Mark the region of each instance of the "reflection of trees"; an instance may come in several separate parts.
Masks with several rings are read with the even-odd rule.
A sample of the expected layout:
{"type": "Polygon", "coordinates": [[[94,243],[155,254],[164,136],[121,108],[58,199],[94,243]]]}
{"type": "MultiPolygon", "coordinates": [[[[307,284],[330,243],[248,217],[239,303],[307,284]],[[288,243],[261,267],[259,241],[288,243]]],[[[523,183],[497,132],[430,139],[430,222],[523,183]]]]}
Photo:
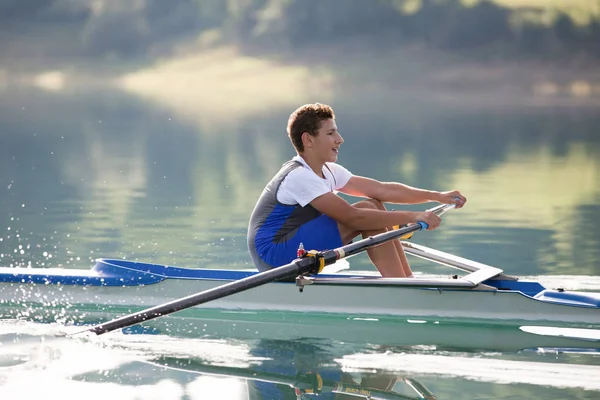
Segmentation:
{"type": "Polygon", "coordinates": [[[2,132],[0,132],[0,209],[1,213],[0,242],[0,251],[3,255],[1,264],[24,263],[31,261],[32,253],[53,252],[55,243],[62,239],[62,235],[56,233],[53,229],[48,231],[37,229],[41,225],[48,225],[58,215],[66,219],[72,219],[72,213],[60,207],[55,207],[52,201],[69,199],[77,196],[77,188],[66,183],[61,176],[62,163],[72,149],[80,145],[80,138],[69,134],[77,130],[80,121],[76,119],[57,117],[56,110],[71,106],[70,111],[77,114],[80,109],[77,104],[67,105],[59,99],[39,93],[35,95],[28,91],[9,92],[4,96],[0,96],[0,120],[2,120],[2,132]],[[21,245],[27,250],[22,255],[13,251],[21,245]]]}
{"type": "Polygon", "coordinates": [[[276,143],[269,141],[264,132],[269,129],[270,121],[248,122],[247,127],[234,131],[228,123],[223,130],[214,125],[211,131],[178,123],[178,116],[149,107],[140,115],[137,106],[131,106],[130,99],[114,97],[112,107],[93,107],[85,125],[85,150],[69,157],[63,168],[66,175],[81,188],[76,204],[83,203],[81,216],[67,228],[70,232],[77,226],[78,235],[86,240],[71,239],[78,250],[86,254],[85,245],[98,243],[94,256],[123,256],[176,264],[214,266],[232,266],[232,262],[246,266],[247,260],[245,237],[249,212],[264,184],[265,174],[272,174],[280,161],[276,143]]]}
{"type": "MultiPolygon", "coordinates": [[[[575,244],[567,247],[560,254],[560,260],[565,264],[572,264],[581,274],[598,275],[599,271],[598,262],[600,259],[600,247],[598,243],[600,239],[600,224],[598,224],[600,213],[600,195],[597,193],[595,198],[590,203],[579,205],[572,221],[565,221],[565,224],[561,224],[564,230],[560,236],[561,242],[571,237],[571,242],[575,244]]],[[[563,273],[557,269],[552,273],[563,273]]]]}

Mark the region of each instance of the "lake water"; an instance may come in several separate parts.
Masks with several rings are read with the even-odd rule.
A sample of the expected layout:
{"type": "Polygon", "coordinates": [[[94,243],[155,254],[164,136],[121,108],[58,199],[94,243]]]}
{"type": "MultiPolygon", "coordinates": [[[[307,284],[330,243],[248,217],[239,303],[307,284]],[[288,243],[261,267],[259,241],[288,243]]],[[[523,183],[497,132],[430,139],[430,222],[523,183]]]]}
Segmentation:
{"type": "MultiPolygon", "coordinates": [[[[285,132],[285,123],[293,107],[268,105],[260,112],[238,114],[235,109],[215,116],[199,107],[195,115],[126,93],[107,89],[59,94],[30,88],[10,88],[0,93],[0,259],[2,266],[89,268],[97,257],[123,258],[190,267],[251,269],[245,238],[247,219],[264,184],[293,153],[285,132]]],[[[286,340],[284,331],[275,339],[230,336],[208,325],[204,337],[108,334],[99,338],[69,339],[54,336],[70,327],[7,318],[0,314],[0,394],[6,399],[44,394],[45,398],[192,399],[297,398],[290,385],[310,390],[317,371],[324,381],[323,392],[342,389],[331,382],[343,382],[350,392],[371,393],[375,398],[504,399],[591,399],[600,397],[600,359],[597,353],[561,353],[504,346],[500,335],[496,344],[467,350],[459,345],[482,333],[470,326],[456,326],[457,342],[434,339],[431,330],[405,323],[388,327],[406,338],[405,344],[383,337],[375,342],[366,330],[357,329],[355,337],[339,334],[348,326],[330,326],[330,339],[318,339],[286,340]]],[[[503,107],[467,107],[418,99],[363,95],[333,95],[338,125],[345,140],[338,161],[354,173],[436,190],[460,189],[469,199],[465,208],[448,214],[439,230],[416,234],[413,241],[501,268],[506,272],[573,288],[600,290],[600,113],[589,108],[507,106],[503,107]]],[[[451,271],[415,259],[412,267],[425,273],[447,274],[451,271]]],[[[350,258],[350,269],[374,271],[365,255],[350,258]]],[[[327,329],[327,322],[308,319],[303,324],[327,329]]],[[[265,321],[250,319],[244,322],[251,330],[265,321]]],[[[404,207],[418,211],[428,205],[404,207]]],[[[298,105],[315,99],[298,98],[298,105]]]]}

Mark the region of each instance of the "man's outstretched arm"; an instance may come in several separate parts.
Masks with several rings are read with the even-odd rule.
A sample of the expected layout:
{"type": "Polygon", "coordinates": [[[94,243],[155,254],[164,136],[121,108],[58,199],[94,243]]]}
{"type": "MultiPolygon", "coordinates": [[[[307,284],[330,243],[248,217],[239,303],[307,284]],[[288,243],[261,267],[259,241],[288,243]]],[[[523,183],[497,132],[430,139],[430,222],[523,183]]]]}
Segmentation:
{"type": "Polygon", "coordinates": [[[412,204],[417,204],[429,202],[437,202],[445,204],[451,204],[456,203],[458,208],[462,207],[467,199],[457,190],[442,192],[423,189],[413,187],[397,182],[381,182],[377,180],[360,176],[352,176],[346,185],[340,189],[341,192],[349,195],[368,198],[373,198],[385,203],[412,204]]]}

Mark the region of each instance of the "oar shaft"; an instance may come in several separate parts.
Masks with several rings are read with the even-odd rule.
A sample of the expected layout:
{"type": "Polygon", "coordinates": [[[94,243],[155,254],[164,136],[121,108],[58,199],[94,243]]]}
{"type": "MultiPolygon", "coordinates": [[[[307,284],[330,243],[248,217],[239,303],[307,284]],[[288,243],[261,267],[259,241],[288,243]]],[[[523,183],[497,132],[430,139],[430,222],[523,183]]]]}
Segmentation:
{"type": "Polygon", "coordinates": [[[276,281],[294,275],[298,275],[310,272],[315,268],[316,262],[315,257],[307,257],[283,266],[238,280],[192,295],[138,312],[121,317],[96,326],[88,330],[99,335],[108,332],[162,316],[194,306],[215,300],[262,285],[266,283],[276,281]]]}
{"type": "Polygon", "coordinates": [[[331,264],[337,260],[354,255],[375,246],[398,238],[412,232],[427,229],[427,225],[423,222],[418,222],[418,223],[398,229],[385,232],[349,244],[332,250],[324,251],[323,256],[325,259],[325,265],[331,264]]]}

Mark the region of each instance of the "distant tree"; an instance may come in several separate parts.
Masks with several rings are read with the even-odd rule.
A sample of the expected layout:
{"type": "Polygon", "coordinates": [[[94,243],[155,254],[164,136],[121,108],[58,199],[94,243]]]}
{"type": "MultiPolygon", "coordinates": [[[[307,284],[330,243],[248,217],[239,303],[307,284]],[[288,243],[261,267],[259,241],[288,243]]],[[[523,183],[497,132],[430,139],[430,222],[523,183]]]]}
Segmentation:
{"type": "Polygon", "coordinates": [[[585,41],[586,45],[586,50],[596,57],[600,57],[600,20],[594,20],[590,25],[588,30],[588,34],[585,41]]]}
{"type": "Polygon", "coordinates": [[[482,1],[475,6],[470,8],[458,7],[453,7],[451,17],[444,20],[437,42],[441,47],[453,49],[481,47],[479,46],[490,45],[501,42],[508,42],[512,41],[513,35],[509,25],[509,18],[510,14],[508,10],[504,8],[487,1],[482,1]]]}
{"type": "Polygon", "coordinates": [[[53,4],[55,0],[4,0],[0,2],[0,20],[4,23],[16,22],[33,19],[43,11],[50,8],[53,4]]]}
{"type": "Polygon", "coordinates": [[[112,10],[110,9],[96,14],[88,20],[81,34],[83,48],[86,54],[93,57],[102,57],[108,55],[115,55],[121,57],[129,57],[143,55],[148,46],[151,29],[147,21],[143,16],[133,8],[128,9],[112,10]]]}
{"type": "MultiPolygon", "coordinates": [[[[332,43],[338,41],[348,41],[352,38],[361,37],[369,37],[376,40],[377,36],[386,31],[400,28],[401,17],[397,10],[387,1],[370,1],[366,7],[364,0],[291,0],[284,2],[279,2],[278,6],[281,17],[279,21],[273,20],[273,26],[277,29],[267,29],[268,35],[283,35],[295,46],[318,43],[332,43]]],[[[269,6],[273,8],[275,2],[271,0],[269,6]]]]}
{"type": "Polygon", "coordinates": [[[19,30],[28,28],[35,24],[44,24],[75,21],[85,21],[90,12],[90,7],[84,2],[69,2],[65,0],[2,0],[0,3],[0,30],[9,28],[19,30]]]}
{"type": "Polygon", "coordinates": [[[554,24],[554,31],[558,40],[565,43],[573,43],[578,37],[575,26],[574,26],[573,22],[569,16],[562,14],[557,19],[554,24]]]}
{"type": "MultiPolygon", "coordinates": [[[[188,34],[201,28],[205,21],[200,12],[200,3],[190,0],[171,0],[167,1],[147,0],[145,6],[140,13],[147,22],[153,39],[158,40],[165,39],[174,36],[188,34]]],[[[212,26],[217,25],[214,22],[212,26]]]]}
{"type": "Polygon", "coordinates": [[[541,54],[546,41],[548,34],[542,27],[530,24],[526,24],[521,30],[518,36],[518,39],[515,44],[516,49],[516,53],[521,53],[528,56],[537,55],[541,54]]]}

